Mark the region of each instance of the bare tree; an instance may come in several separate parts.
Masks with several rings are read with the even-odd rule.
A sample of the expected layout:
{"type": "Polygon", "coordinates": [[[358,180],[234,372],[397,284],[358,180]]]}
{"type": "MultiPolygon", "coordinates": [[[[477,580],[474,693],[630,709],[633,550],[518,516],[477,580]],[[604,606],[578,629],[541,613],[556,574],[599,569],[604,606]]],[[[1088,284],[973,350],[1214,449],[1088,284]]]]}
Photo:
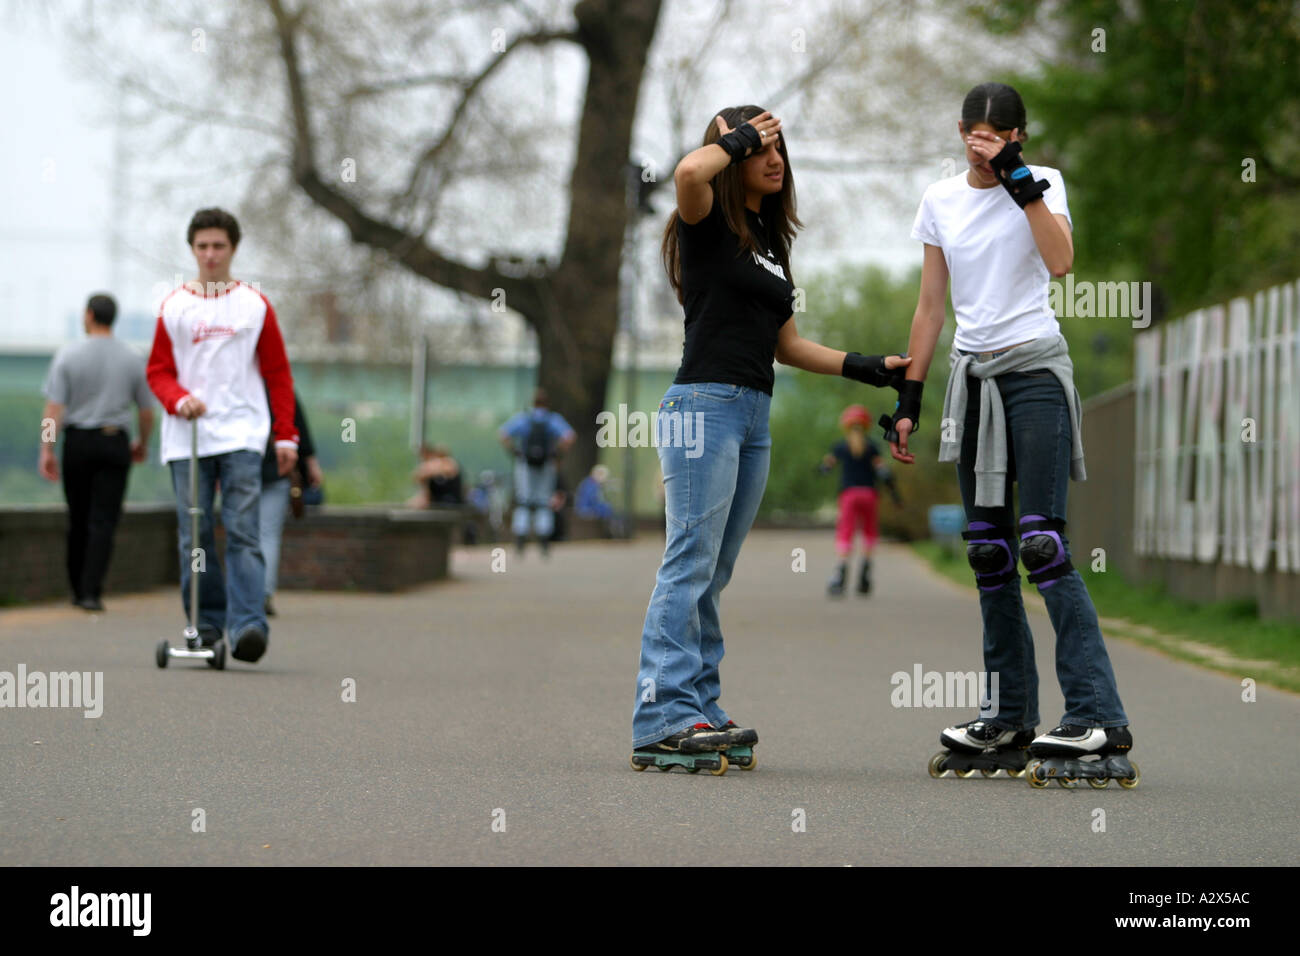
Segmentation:
{"type": "MultiPolygon", "coordinates": [[[[239,0],[222,4],[143,1],[128,8],[76,2],[70,24],[101,75],[113,76],[136,101],[135,123],[171,120],[166,147],[203,146],[219,129],[227,138],[210,168],[244,171],[247,203],[296,250],[314,249],[293,267],[306,292],[330,292],[349,283],[364,287],[392,267],[489,306],[496,321],[513,312],[537,335],[539,381],[580,436],[568,466],[575,477],[595,463],[595,416],[605,405],[618,313],[619,262],[627,219],[626,176],[650,53],[660,26],[660,0],[581,0],[571,7],[556,0],[374,0],[239,0]],[[549,89],[539,57],[567,58],[572,90],[549,89]],[[335,237],[300,213],[302,196],[352,243],[342,263],[335,237]],[[149,24],[153,46],[127,67],[120,62],[123,34],[135,41],[149,24]]],[[[895,114],[888,128],[888,90],[865,68],[875,59],[888,70],[896,69],[882,53],[895,46],[914,53],[918,40],[907,35],[912,6],[890,0],[857,0],[851,3],[787,5],[719,3],[703,14],[699,37],[680,38],[676,73],[664,83],[665,132],[642,150],[667,174],[680,155],[693,147],[721,88],[715,55],[722,50],[750,97],[782,109],[802,98],[819,104],[817,128],[805,128],[807,147],[828,144],[837,158],[887,147],[889,160],[904,156],[898,136],[916,127],[895,114]],[[774,35],[760,7],[786,17],[774,35]]],[[[914,56],[909,75],[939,76],[932,62],[914,56]]],[[[387,340],[406,340],[399,322],[380,330],[387,340]]]]}

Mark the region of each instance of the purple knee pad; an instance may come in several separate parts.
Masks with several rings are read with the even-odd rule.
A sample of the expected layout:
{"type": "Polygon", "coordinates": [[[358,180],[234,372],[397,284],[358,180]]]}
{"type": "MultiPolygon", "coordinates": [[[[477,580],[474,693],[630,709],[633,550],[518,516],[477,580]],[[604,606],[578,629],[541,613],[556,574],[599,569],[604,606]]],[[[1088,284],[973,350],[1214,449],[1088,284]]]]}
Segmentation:
{"type": "Polygon", "coordinates": [[[1051,586],[1074,569],[1061,534],[1064,529],[1064,523],[1041,515],[1024,515],[1020,520],[1020,559],[1029,573],[1028,580],[1036,585],[1041,591],[1051,586]]]}
{"type": "Polygon", "coordinates": [[[973,520],[962,534],[967,543],[968,562],[975,571],[977,585],[981,591],[988,592],[997,590],[1012,580],[1018,580],[1015,560],[1010,545],[1012,529],[995,525],[988,522],[973,520]]]}

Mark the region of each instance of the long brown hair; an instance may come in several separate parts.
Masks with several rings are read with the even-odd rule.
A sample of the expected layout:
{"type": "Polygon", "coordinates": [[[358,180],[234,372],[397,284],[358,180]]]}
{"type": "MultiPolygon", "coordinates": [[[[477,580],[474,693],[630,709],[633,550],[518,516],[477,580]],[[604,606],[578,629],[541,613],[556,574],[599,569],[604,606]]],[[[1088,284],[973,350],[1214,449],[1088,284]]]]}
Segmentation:
{"type": "MultiPolygon", "coordinates": [[[[795,189],[784,133],[778,135],[777,149],[785,163],[781,192],[762,196],[760,211],[767,233],[765,240],[793,285],[789,257],[796,230],[803,226],[797,216],[795,189]]],[[[710,182],[714,195],[714,203],[719,204],[727,226],[738,238],[738,255],[747,252],[762,253],[751,231],[745,211],[746,198],[740,163],[735,163],[718,172],[710,182]]],[[[661,256],[670,282],[680,303],[684,304],[677,226],[681,217],[675,207],[666,225],[661,245],[661,256]]],[[[731,129],[764,112],[763,108],[753,105],[726,108],[718,113],[731,129]]],[[[717,142],[720,136],[716,122],[711,119],[705,132],[701,147],[717,142]]]]}

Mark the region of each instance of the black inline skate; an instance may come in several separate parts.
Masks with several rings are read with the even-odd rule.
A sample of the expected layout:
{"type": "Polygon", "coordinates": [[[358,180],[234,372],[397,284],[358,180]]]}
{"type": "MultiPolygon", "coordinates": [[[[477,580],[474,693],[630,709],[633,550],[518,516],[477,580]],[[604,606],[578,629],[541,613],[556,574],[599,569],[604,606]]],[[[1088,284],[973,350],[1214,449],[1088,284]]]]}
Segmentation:
{"type": "Polygon", "coordinates": [[[705,769],[718,776],[725,775],[729,766],[729,753],[733,748],[733,736],[729,729],[718,729],[706,723],[700,723],[660,741],[635,748],[630,759],[631,768],[640,772],[652,765],[665,772],[671,771],[674,766],[681,766],[692,774],[705,769]]]}
{"type": "Polygon", "coordinates": [[[757,760],[752,747],[758,743],[758,735],[755,729],[739,727],[733,719],[719,729],[728,733],[729,745],[724,752],[730,764],[744,770],[756,770],[757,760]]]}
{"type": "Polygon", "coordinates": [[[1115,779],[1121,788],[1132,789],[1138,786],[1141,774],[1137,765],[1127,757],[1134,741],[1128,727],[1104,728],[1062,725],[1034,739],[1030,747],[1030,761],[1026,769],[1026,777],[1032,788],[1043,789],[1054,779],[1062,788],[1073,788],[1081,777],[1094,789],[1105,789],[1111,779],[1115,779]]]}
{"type": "Polygon", "coordinates": [[[857,585],[857,593],[865,595],[870,593],[871,589],[871,562],[868,560],[864,560],[861,565],[857,585]]]}
{"type": "Polygon", "coordinates": [[[828,595],[834,597],[839,597],[844,595],[847,571],[847,567],[845,562],[840,562],[834,575],[828,583],[827,590],[828,595]]]}
{"type": "Polygon", "coordinates": [[[940,743],[948,749],[934,755],[929,762],[929,772],[932,777],[939,778],[949,771],[962,778],[969,778],[977,769],[986,777],[994,777],[1000,769],[1012,777],[1023,777],[1029,756],[1027,749],[1035,736],[1035,729],[1016,731],[995,727],[982,720],[975,720],[945,729],[941,734],[940,743]]]}

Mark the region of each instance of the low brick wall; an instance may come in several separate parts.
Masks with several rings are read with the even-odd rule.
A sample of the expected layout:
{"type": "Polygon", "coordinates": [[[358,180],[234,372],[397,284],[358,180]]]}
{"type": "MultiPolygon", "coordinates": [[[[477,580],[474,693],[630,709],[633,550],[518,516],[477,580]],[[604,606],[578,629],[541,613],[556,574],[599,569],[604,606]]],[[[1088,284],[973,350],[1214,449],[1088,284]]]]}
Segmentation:
{"type": "MultiPolygon", "coordinates": [[[[71,598],[66,569],[67,512],[59,505],[0,508],[0,601],[7,603],[71,598]]],[[[105,594],[134,592],[179,583],[176,517],[173,507],[128,505],[120,518],[114,541],[114,549],[105,583],[105,594]]]]}
{"type": "MultiPolygon", "coordinates": [[[[454,513],[378,508],[311,508],[303,520],[286,519],[279,576],[281,589],[393,591],[445,578],[448,574],[448,554],[460,517],[454,513]]],[[[66,578],[66,509],[55,505],[0,508],[0,602],[9,603],[67,599],[71,594],[66,578]]],[[[179,578],[175,508],[165,505],[127,506],[119,522],[104,592],[106,596],[177,585],[179,578]]],[[[218,523],[218,551],[224,550],[224,535],[218,523]]]]}
{"type": "Polygon", "coordinates": [[[374,508],[334,508],[310,513],[302,520],[286,519],[279,572],[279,589],[344,590],[390,592],[448,577],[449,551],[462,520],[457,512],[374,508]]]}

